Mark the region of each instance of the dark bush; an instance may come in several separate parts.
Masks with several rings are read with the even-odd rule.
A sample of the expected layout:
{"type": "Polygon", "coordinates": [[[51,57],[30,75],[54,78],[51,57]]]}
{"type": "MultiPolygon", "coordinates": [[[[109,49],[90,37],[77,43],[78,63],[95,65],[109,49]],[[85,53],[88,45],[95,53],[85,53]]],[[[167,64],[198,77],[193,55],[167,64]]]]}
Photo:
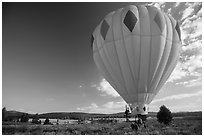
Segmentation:
{"type": "Polygon", "coordinates": [[[166,106],[162,105],[160,108],[159,112],[157,114],[157,118],[158,122],[163,123],[167,125],[172,121],[172,113],[171,112],[166,106]]]}
{"type": "Polygon", "coordinates": [[[39,120],[39,116],[37,112],[36,115],[35,114],[32,120],[32,123],[37,124],[41,124],[41,120],[39,120]]]}
{"type": "Polygon", "coordinates": [[[29,118],[28,113],[23,113],[23,114],[20,119],[20,122],[28,122],[29,118]]]}
{"type": "Polygon", "coordinates": [[[139,129],[139,125],[136,123],[132,123],[131,126],[132,130],[138,131],[137,130],[139,129]]]}
{"type": "Polygon", "coordinates": [[[49,118],[45,118],[47,119],[45,120],[44,125],[51,125],[51,121],[50,123],[49,118]]]}
{"type": "Polygon", "coordinates": [[[2,110],[2,121],[6,121],[7,119],[7,112],[5,106],[2,110]]]}
{"type": "Polygon", "coordinates": [[[3,127],[2,128],[2,134],[7,135],[11,135],[15,134],[16,130],[16,127],[14,126],[5,126],[3,127]]]}
{"type": "Polygon", "coordinates": [[[16,132],[25,133],[27,130],[28,132],[28,130],[26,125],[21,125],[23,126],[18,126],[20,127],[16,128],[16,132]]]}
{"type": "Polygon", "coordinates": [[[38,126],[39,127],[32,128],[30,131],[31,134],[34,135],[42,135],[43,133],[43,129],[42,128],[38,126]]]}

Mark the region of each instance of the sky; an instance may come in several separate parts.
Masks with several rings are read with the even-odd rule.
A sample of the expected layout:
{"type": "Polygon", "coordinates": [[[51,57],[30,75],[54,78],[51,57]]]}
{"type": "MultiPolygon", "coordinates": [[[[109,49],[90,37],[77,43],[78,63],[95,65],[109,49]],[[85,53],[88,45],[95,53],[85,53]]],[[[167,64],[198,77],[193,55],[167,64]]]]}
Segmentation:
{"type": "Polygon", "coordinates": [[[15,110],[23,112],[32,113],[61,112],[78,112],[101,113],[112,113],[123,112],[125,109],[125,102],[104,78],[98,70],[93,60],[91,45],[91,35],[95,28],[107,14],[122,7],[129,5],[149,4],[158,8],[174,17],[180,24],[182,44],[181,52],[178,63],[172,74],[163,87],[149,106],[149,111],[157,112],[162,104],[166,106],[173,112],[188,111],[202,111],[202,15],[202,3],[186,3],[182,2],[160,3],[121,3],[90,2],[84,3],[80,2],[76,3],[72,2],[60,3],[4,3],[2,5],[2,107],[6,107],[7,110],[15,110]]]}

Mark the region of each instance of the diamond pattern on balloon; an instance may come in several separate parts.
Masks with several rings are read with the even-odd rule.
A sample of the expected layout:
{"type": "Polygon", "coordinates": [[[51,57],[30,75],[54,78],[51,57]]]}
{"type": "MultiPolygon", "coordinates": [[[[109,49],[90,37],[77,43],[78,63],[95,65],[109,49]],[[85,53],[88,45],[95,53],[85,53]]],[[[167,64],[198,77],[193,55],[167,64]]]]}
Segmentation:
{"type": "Polygon", "coordinates": [[[132,11],[129,10],[126,14],[125,18],[124,18],[123,22],[130,31],[132,32],[137,21],[137,19],[135,15],[132,11]]]}
{"type": "Polygon", "coordinates": [[[92,34],[91,39],[91,48],[93,48],[93,44],[94,38],[92,34]]]}
{"type": "Polygon", "coordinates": [[[105,40],[107,33],[108,30],[110,26],[109,25],[106,21],[107,20],[104,20],[101,27],[101,34],[104,40],[105,40]]]}
{"type": "Polygon", "coordinates": [[[176,30],[179,36],[180,41],[181,39],[181,35],[180,28],[178,22],[177,23],[175,27],[176,30]]]}

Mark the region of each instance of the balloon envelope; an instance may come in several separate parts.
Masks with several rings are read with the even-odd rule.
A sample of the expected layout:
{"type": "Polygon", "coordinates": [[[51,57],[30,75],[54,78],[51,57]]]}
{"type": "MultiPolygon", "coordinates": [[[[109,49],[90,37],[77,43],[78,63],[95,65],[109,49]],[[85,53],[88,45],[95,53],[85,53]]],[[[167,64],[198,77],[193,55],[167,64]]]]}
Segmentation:
{"type": "Polygon", "coordinates": [[[177,62],[181,45],[179,24],[171,16],[164,13],[152,6],[143,6],[145,5],[135,6],[131,5],[112,12],[105,16],[105,17],[95,29],[92,35],[92,41],[93,57],[96,65],[104,77],[126,102],[134,107],[139,106],[138,113],[146,113],[147,111],[145,106],[149,104],[164,84],[174,69],[177,62]]]}

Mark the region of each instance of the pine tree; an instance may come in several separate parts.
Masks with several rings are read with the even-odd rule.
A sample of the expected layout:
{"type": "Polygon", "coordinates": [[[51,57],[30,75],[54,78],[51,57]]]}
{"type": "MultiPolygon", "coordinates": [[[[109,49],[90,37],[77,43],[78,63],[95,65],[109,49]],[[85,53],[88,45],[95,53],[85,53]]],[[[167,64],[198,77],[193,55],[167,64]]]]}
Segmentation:
{"type": "Polygon", "coordinates": [[[21,115],[21,120],[19,121],[24,122],[28,122],[29,118],[28,113],[23,113],[22,117],[21,115]]]}
{"type": "Polygon", "coordinates": [[[50,124],[49,119],[50,118],[46,118],[46,121],[45,119],[44,125],[50,124]]]}
{"type": "Polygon", "coordinates": [[[36,115],[35,114],[32,120],[32,123],[37,124],[39,124],[39,116],[37,112],[36,115]]]}
{"type": "Polygon", "coordinates": [[[5,106],[2,110],[2,121],[6,121],[7,119],[7,113],[6,108],[5,106]]]}
{"type": "Polygon", "coordinates": [[[159,112],[157,114],[157,118],[158,122],[163,123],[167,125],[172,121],[172,116],[171,112],[166,106],[162,105],[160,108],[159,112]]]}

